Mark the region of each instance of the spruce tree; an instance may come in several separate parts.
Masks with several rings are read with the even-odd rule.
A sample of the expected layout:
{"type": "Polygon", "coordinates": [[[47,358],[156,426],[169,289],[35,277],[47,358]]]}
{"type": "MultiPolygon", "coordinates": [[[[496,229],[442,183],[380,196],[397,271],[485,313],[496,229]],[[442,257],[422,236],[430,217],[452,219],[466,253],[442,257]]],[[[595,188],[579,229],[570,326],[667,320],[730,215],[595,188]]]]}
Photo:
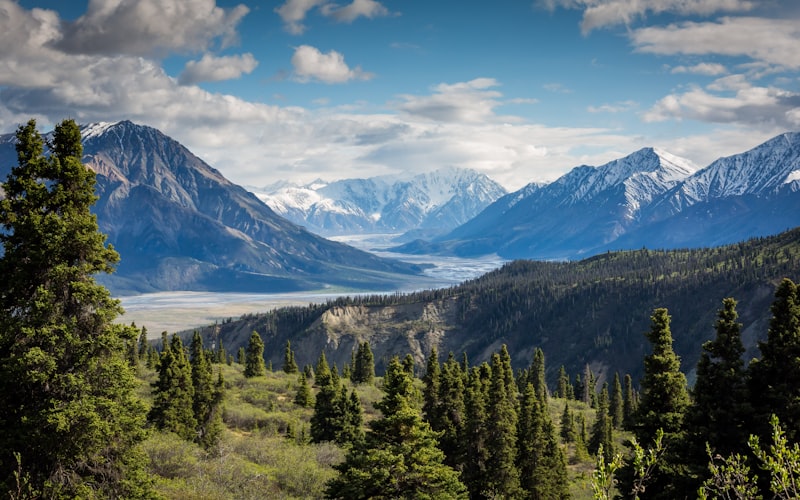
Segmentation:
{"type": "Polygon", "coordinates": [[[438,352],[435,346],[432,347],[426,363],[426,372],[422,379],[424,385],[423,390],[423,414],[426,421],[430,423],[433,428],[437,429],[441,427],[439,420],[439,411],[440,405],[439,398],[440,374],[441,370],[438,358],[438,352]]]}
{"type": "Polygon", "coordinates": [[[321,352],[315,367],[315,378],[314,382],[316,386],[322,387],[326,385],[330,382],[331,375],[331,371],[324,352],[325,351],[321,352]]]}
{"type": "Polygon", "coordinates": [[[569,378],[566,372],[564,365],[561,365],[559,371],[558,384],[556,397],[569,399],[571,394],[569,378]]]}
{"type": "Polygon", "coordinates": [[[612,390],[609,411],[614,429],[622,429],[624,417],[624,400],[621,382],[620,381],[619,373],[615,372],[613,383],[613,388],[612,390]]]}
{"type": "Polygon", "coordinates": [[[693,391],[692,404],[688,410],[686,418],[687,436],[686,442],[681,448],[683,460],[698,479],[690,489],[694,492],[700,485],[701,479],[707,476],[709,458],[705,448],[708,444],[715,455],[728,456],[737,453],[744,455],[749,451],[746,445],[749,434],[746,421],[749,416],[748,395],[746,389],[746,378],[742,356],[745,351],[741,338],[741,324],[737,322],[736,300],[727,297],[723,302],[723,307],[719,312],[715,326],[716,338],[703,344],[701,357],[697,365],[697,378],[693,391]]]}
{"type": "Polygon", "coordinates": [[[136,383],[132,369],[125,359],[125,344],[137,340],[138,331],[113,322],[123,309],[104,287],[97,284],[93,276],[112,272],[120,257],[105,240],[89,207],[95,202],[95,175],[81,163],[82,151],[80,131],[74,120],[66,120],[56,125],[48,158],[34,119],[16,130],[17,163],[1,187],[5,197],[0,202],[0,241],[3,246],[0,259],[0,420],[3,430],[0,437],[0,480],[9,492],[17,462],[13,455],[18,453],[20,466],[28,477],[30,487],[44,497],[56,496],[145,497],[150,485],[144,471],[145,459],[137,449],[143,438],[146,409],[135,393],[136,383]]]}
{"type": "Polygon", "coordinates": [[[416,499],[422,498],[451,499],[467,498],[465,486],[459,481],[457,472],[443,463],[444,455],[437,447],[436,435],[422,419],[419,410],[412,405],[416,397],[412,380],[404,370],[398,358],[394,356],[388,366],[384,381],[385,396],[375,405],[383,415],[370,423],[370,431],[366,434],[364,447],[351,447],[343,463],[334,467],[339,471],[339,475],[327,484],[326,497],[337,499],[367,499],[371,498],[416,499]]]}
{"type": "Polygon", "coordinates": [[[488,388],[488,381],[482,376],[482,372],[490,371],[489,365],[484,363],[479,367],[470,368],[465,389],[465,408],[466,420],[462,444],[463,450],[462,454],[463,459],[462,478],[472,498],[478,498],[485,491],[488,480],[486,472],[489,458],[488,441],[488,428],[490,424],[487,420],[486,408],[488,388]]]}
{"type": "Polygon", "coordinates": [[[336,442],[345,424],[344,419],[343,407],[340,397],[341,384],[339,379],[338,372],[334,370],[329,377],[327,377],[325,385],[321,386],[315,398],[314,409],[310,422],[310,433],[312,442],[318,443],[327,441],[336,442]]]}
{"type": "Polygon", "coordinates": [[[772,317],[770,322],[766,341],[759,342],[761,358],[751,363],[748,371],[750,388],[754,413],[753,427],[756,433],[762,440],[766,440],[770,434],[769,422],[771,413],[777,416],[789,442],[800,442],[800,372],[800,293],[796,284],[788,279],[784,279],[776,289],[775,298],[771,306],[772,317]]]}
{"type": "Polygon", "coordinates": [[[536,348],[530,369],[529,376],[529,380],[533,385],[536,395],[540,401],[545,402],[547,401],[548,394],[545,373],[545,358],[543,350],[540,348],[536,348]]]}
{"type": "Polygon", "coordinates": [[[194,411],[194,390],[191,367],[179,335],[174,334],[170,344],[161,354],[158,371],[158,379],[153,384],[153,404],[148,418],[159,429],[174,433],[186,440],[194,441],[196,434],[197,422],[194,411]]]}
{"type": "Polygon", "coordinates": [[[637,407],[638,407],[636,395],[633,386],[632,377],[627,373],[624,378],[623,405],[623,428],[626,430],[632,430],[635,423],[637,407]]]}
{"type": "Polygon", "coordinates": [[[439,447],[445,454],[446,458],[445,463],[454,467],[460,463],[465,420],[464,389],[464,380],[461,370],[461,366],[451,353],[442,367],[439,389],[439,398],[440,407],[439,418],[430,426],[436,431],[441,433],[439,447]]]}
{"type": "MultiPolygon", "coordinates": [[[[645,493],[640,494],[641,498],[676,498],[684,486],[688,471],[678,455],[680,444],[684,438],[684,417],[689,404],[689,397],[684,374],[680,370],[680,360],[673,350],[670,323],[671,318],[666,308],[657,308],[651,317],[651,328],[647,335],[654,351],[644,359],[644,375],[641,386],[642,391],[636,417],[636,424],[633,431],[639,443],[645,448],[653,444],[660,428],[664,433],[663,441],[666,449],[661,463],[645,493]]],[[[620,475],[624,491],[632,491],[633,472],[628,466],[620,475]]]]}
{"type": "Polygon", "coordinates": [[[303,374],[298,375],[298,388],[294,399],[294,403],[301,407],[313,407],[313,396],[310,388],[308,382],[307,377],[303,374]]]}
{"type": "Polygon", "coordinates": [[[284,358],[283,370],[285,373],[292,374],[297,373],[299,369],[297,364],[295,360],[295,356],[293,351],[291,348],[291,343],[288,339],[285,347],[284,358]]]}
{"type": "Polygon", "coordinates": [[[413,356],[409,353],[404,357],[403,362],[403,368],[409,375],[413,379],[415,376],[415,364],[413,356]]]}
{"type": "Polygon", "coordinates": [[[251,334],[246,351],[244,374],[245,377],[250,378],[265,375],[266,369],[264,359],[264,344],[259,334],[255,330],[251,334]]]}
{"type": "Polygon", "coordinates": [[[517,456],[517,417],[515,396],[516,390],[516,384],[513,379],[509,382],[508,373],[510,369],[510,359],[495,352],[492,357],[491,372],[491,379],[487,403],[487,442],[488,456],[486,464],[486,477],[485,493],[495,497],[515,497],[521,494],[519,476],[519,472],[515,464],[517,456]]]}
{"type": "Polygon", "coordinates": [[[190,347],[191,357],[191,373],[194,392],[193,403],[193,409],[197,427],[195,441],[207,450],[217,444],[222,432],[221,407],[223,395],[221,384],[215,384],[209,356],[203,346],[203,342],[199,332],[195,331],[190,347]]]}
{"type": "Polygon", "coordinates": [[[560,422],[560,436],[564,444],[573,443],[576,439],[576,435],[574,418],[569,406],[569,399],[565,403],[560,422]]]}
{"type": "Polygon", "coordinates": [[[596,415],[588,445],[588,451],[596,456],[601,446],[604,455],[605,463],[610,463],[613,459],[615,453],[612,432],[613,424],[611,416],[609,414],[609,402],[608,385],[604,384],[598,399],[596,415]]]}
{"type": "Polygon", "coordinates": [[[368,342],[366,341],[359,344],[358,350],[356,354],[354,367],[350,377],[353,383],[360,384],[370,384],[374,382],[375,372],[374,358],[368,342]]]}

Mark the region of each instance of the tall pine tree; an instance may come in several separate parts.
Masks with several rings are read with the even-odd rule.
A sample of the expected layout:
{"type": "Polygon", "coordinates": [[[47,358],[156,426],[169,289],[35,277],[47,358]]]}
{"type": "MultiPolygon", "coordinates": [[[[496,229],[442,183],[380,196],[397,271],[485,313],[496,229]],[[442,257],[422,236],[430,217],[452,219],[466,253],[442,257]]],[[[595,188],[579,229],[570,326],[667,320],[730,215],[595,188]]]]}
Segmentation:
{"type": "Polygon", "coordinates": [[[266,369],[264,359],[264,344],[259,334],[255,330],[251,334],[246,351],[244,374],[245,377],[250,378],[265,375],[266,369]]]}
{"type": "Polygon", "coordinates": [[[89,207],[95,202],[95,175],[81,163],[82,151],[80,130],[73,120],[66,120],[56,125],[48,157],[44,156],[44,144],[33,119],[16,131],[17,164],[1,187],[5,197],[0,202],[0,241],[3,245],[0,267],[0,419],[4,431],[0,437],[0,480],[10,487],[16,467],[15,453],[19,454],[20,466],[30,479],[29,486],[43,497],[62,496],[138,497],[146,494],[149,482],[144,473],[145,460],[136,447],[144,438],[145,407],[135,395],[136,384],[132,369],[125,358],[125,344],[137,341],[137,330],[113,322],[123,309],[104,287],[97,284],[93,276],[111,272],[120,256],[106,242],[89,207]]]}

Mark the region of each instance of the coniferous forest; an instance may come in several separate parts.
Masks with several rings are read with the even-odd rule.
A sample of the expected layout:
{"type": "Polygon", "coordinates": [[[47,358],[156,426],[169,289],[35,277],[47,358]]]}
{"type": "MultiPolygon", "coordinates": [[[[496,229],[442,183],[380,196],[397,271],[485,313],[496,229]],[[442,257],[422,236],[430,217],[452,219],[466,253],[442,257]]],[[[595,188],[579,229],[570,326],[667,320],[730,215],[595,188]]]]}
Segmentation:
{"type": "Polygon", "coordinates": [[[796,283],[800,257],[797,231],[718,249],[611,253],[576,263],[517,262],[459,287],[415,294],[341,299],[324,305],[285,309],[219,325],[209,331],[167,335],[150,342],[146,329],[115,323],[121,307],[92,276],[112,270],[119,257],[105,242],[89,209],[94,201],[93,176],[81,163],[80,133],[73,120],[58,124],[51,144],[45,145],[32,120],[17,131],[18,165],[3,185],[0,314],[0,420],[5,431],[0,439],[0,488],[8,498],[437,498],[757,498],[798,498],[800,461],[800,292],[796,283]],[[448,302],[457,340],[433,345],[421,360],[418,352],[374,353],[382,338],[363,335],[342,360],[342,350],[319,349],[311,359],[308,328],[331,308],[358,305],[366,308],[421,302],[424,298],[448,302]],[[768,319],[748,322],[757,331],[749,357],[744,338],[741,297],[746,297],[748,316],[768,319]],[[596,329],[637,311],[647,319],[606,330],[596,329]],[[605,353],[602,373],[574,353],[605,353]],[[684,317],[706,323],[704,335],[688,335],[684,317]],[[245,340],[231,334],[255,323],[245,340]],[[692,385],[687,381],[687,359],[691,358],[692,385]],[[482,336],[468,337],[472,328],[484,331],[482,336]],[[679,324],[683,345],[676,350],[679,324]]]}

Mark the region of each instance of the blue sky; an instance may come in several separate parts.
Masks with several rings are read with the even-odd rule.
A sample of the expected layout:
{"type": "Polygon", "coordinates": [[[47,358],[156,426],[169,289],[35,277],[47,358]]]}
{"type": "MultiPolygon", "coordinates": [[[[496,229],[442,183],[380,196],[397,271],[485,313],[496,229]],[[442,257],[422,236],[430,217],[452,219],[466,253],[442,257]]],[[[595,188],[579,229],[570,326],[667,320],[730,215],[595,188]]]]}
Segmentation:
{"type": "Polygon", "coordinates": [[[280,180],[308,181],[427,171],[446,166],[473,167],[514,190],[529,182],[552,180],[579,164],[598,165],[646,146],[656,146],[705,166],[715,158],[744,151],[781,132],[800,129],[800,3],[796,0],[497,0],[493,1],[343,0],[282,0],[273,2],[193,0],[94,0],[86,2],[0,0],[0,131],[9,132],[33,116],[44,130],[67,116],[84,123],[127,119],[157,128],[178,140],[237,184],[260,186],[280,180]]]}

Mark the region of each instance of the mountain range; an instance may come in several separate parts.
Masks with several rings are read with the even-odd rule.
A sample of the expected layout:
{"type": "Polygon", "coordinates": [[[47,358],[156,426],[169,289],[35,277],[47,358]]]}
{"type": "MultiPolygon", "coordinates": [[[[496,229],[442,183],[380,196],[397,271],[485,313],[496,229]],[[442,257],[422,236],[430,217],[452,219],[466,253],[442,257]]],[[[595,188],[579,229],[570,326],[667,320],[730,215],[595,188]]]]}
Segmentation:
{"type": "Polygon", "coordinates": [[[380,176],[363,179],[348,179],[327,183],[321,180],[303,185],[282,183],[262,188],[250,188],[256,195],[278,214],[318,234],[329,236],[380,233],[409,233],[417,237],[431,237],[446,233],[470,220],[493,202],[507,193],[501,185],[484,175],[471,170],[451,167],[412,176],[380,176]]]}
{"type": "MultiPolygon", "coordinates": [[[[99,123],[82,126],[83,162],[97,174],[96,194],[100,197],[93,208],[101,230],[122,257],[115,275],[97,277],[116,294],[172,290],[249,291],[268,293],[303,290],[317,290],[334,286],[359,289],[390,290],[422,270],[417,266],[386,259],[320,237],[280,217],[254,195],[230,181],[183,146],[154,128],[123,121],[116,123],[99,123]]],[[[0,136],[0,177],[4,179],[16,161],[14,134],[0,136]]]]}
{"type": "Polygon", "coordinates": [[[575,259],[617,249],[702,247],[719,245],[772,234],[800,225],[800,133],[784,133],[742,154],[719,159],[702,169],[683,159],[654,148],[646,148],[599,167],[579,166],[548,185],[532,184],[499,199],[474,218],[450,232],[428,241],[418,240],[393,249],[400,252],[471,256],[495,253],[506,258],[575,259]]]}

